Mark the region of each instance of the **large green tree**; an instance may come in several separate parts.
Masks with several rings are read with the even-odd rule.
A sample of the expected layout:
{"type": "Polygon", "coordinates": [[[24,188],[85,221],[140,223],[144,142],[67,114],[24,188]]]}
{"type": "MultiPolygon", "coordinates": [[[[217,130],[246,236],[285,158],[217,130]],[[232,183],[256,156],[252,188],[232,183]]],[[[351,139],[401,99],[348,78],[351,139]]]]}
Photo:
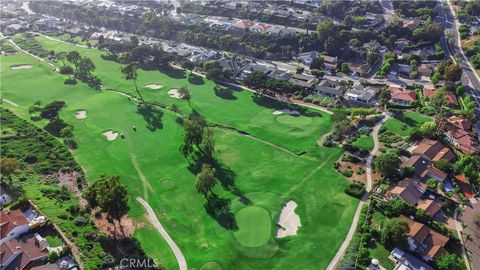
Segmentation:
{"type": "Polygon", "coordinates": [[[129,209],[128,202],[128,193],[126,187],[120,183],[120,177],[117,175],[102,175],[95,183],[87,187],[83,194],[84,197],[92,208],[98,207],[111,218],[119,221],[125,215],[126,215],[129,209]]]}
{"type": "Polygon", "coordinates": [[[397,152],[393,150],[391,150],[387,152],[376,158],[374,164],[377,171],[381,173],[382,177],[389,178],[393,177],[397,175],[400,167],[401,161],[399,157],[397,152]]]}
{"type": "Polygon", "coordinates": [[[441,257],[436,260],[435,263],[437,267],[438,270],[461,270],[465,269],[465,265],[461,257],[455,254],[449,253],[447,253],[441,257]]]}
{"type": "Polygon", "coordinates": [[[213,189],[217,183],[217,181],[215,177],[215,169],[213,168],[208,164],[203,164],[200,172],[197,176],[197,178],[196,189],[198,193],[202,193],[206,197],[213,189]]]}
{"type": "Polygon", "coordinates": [[[383,222],[380,229],[380,242],[387,247],[395,247],[397,246],[403,248],[407,246],[406,240],[407,238],[407,234],[409,231],[409,227],[407,223],[396,218],[394,219],[388,219],[383,222]]]}

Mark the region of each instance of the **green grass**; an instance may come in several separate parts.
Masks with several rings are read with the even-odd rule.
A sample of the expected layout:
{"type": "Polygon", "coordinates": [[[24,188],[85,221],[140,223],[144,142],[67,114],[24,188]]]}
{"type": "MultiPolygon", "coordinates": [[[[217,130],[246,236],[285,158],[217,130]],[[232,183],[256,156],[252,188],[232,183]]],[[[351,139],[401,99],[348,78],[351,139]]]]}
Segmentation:
{"type": "Polygon", "coordinates": [[[45,237],[50,247],[56,247],[64,245],[62,239],[58,236],[49,236],[51,235],[45,237]]]}
{"type": "Polygon", "coordinates": [[[379,261],[381,266],[388,270],[393,270],[395,266],[394,265],[392,261],[388,258],[390,255],[390,251],[386,250],[384,246],[379,243],[376,242],[376,244],[375,248],[371,249],[369,249],[371,257],[376,259],[379,261]]]}
{"type": "Polygon", "coordinates": [[[362,135],[356,140],[355,141],[353,144],[354,145],[361,149],[364,149],[369,151],[373,150],[374,146],[374,142],[372,137],[369,135],[362,135]]]}
{"type": "Polygon", "coordinates": [[[415,128],[425,122],[431,121],[432,119],[417,112],[407,111],[403,113],[403,119],[393,118],[388,119],[384,124],[387,129],[392,132],[403,137],[408,136],[413,130],[415,128]]]}
{"type": "MultiPolygon", "coordinates": [[[[248,132],[259,139],[248,137],[230,129],[214,128],[216,147],[215,157],[232,172],[235,187],[250,201],[249,207],[260,207],[267,211],[272,225],[269,233],[271,240],[261,247],[245,247],[234,237],[234,231],[226,229],[206,213],[204,197],[197,194],[195,188],[196,177],[188,169],[189,164],[179,151],[183,138],[183,127],[178,124],[174,114],[164,109],[155,116],[163,124],[154,130],[148,129],[146,119],[137,112],[136,104],[127,98],[112,92],[93,90],[81,83],[70,87],[63,84],[65,77],[55,72],[48,65],[21,54],[1,58],[1,96],[17,103],[18,107],[4,105],[25,119],[29,118],[28,108],[36,99],[45,104],[53,100],[64,100],[68,106],[61,111],[61,118],[74,127],[74,132],[79,148],[73,152],[76,160],[85,169],[87,180],[93,182],[103,173],[119,174],[130,195],[130,217],[144,222],[145,211],[135,200],[136,196],[144,197],[154,209],[163,225],[185,255],[189,268],[197,269],[210,262],[217,262],[222,269],[282,269],[295,268],[302,264],[302,269],[324,269],[341,244],[351,223],[357,201],[343,192],[348,183],[344,177],[333,169],[333,165],[343,152],[340,148],[317,148],[316,140],[331,129],[331,118],[324,113],[308,110],[298,117],[275,116],[271,113],[282,105],[267,99],[256,105],[250,92],[227,89],[235,98],[227,99],[220,97],[213,82],[206,80],[200,85],[190,84],[184,75],[173,77],[157,71],[139,71],[139,84],[160,83],[165,87],[158,90],[140,89],[146,99],[168,105],[176,103],[184,114],[192,112],[186,101],[170,98],[167,93],[168,89],[187,85],[191,92],[191,106],[210,122],[248,132]],[[281,239],[274,239],[276,217],[287,200],[295,200],[298,205],[296,211],[302,222],[297,236],[281,239]],[[110,129],[123,133],[125,138],[109,142],[100,132],[110,129]],[[10,65],[29,62],[34,68],[26,70],[11,70],[10,65]],[[87,118],[83,120],[74,119],[77,109],[87,109],[87,118]],[[305,152],[302,156],[286,150],[305,152]],[[136,126],[138,131],[133,131],[132,126],[136,126]]],[[[38,41],[46,48],[57,51],[79,50],[81,54],[91,58],[97,67],[96,73],[106,87],[134,94],[132,83],[121,78],[120,65],[100,58],[101,53],[95,49],[83,49],[39,37],[38,41]]],[[[147,254],[155,258],[170,269],[177,269],[175,258],[157,233],[147,225],[134,233],[147,254]]],[[[248,205],[235,194],[218,184],[214,191],[224,198],[231,199],[231,212],[235,213],[248,205]]],[[[237,225],[242,228],[242,224],[237,219],[237,225]]]]}
{"type": "Polygon", "coordinates": [[[235,237],[243,246],[250,247],[255,247],[262,246],[268,243],[271,237],[271,218],[268,211],[260,207],[254,206],[247,206],[236,213],[235,216],[239,229],[233,233],[235,237]]]}

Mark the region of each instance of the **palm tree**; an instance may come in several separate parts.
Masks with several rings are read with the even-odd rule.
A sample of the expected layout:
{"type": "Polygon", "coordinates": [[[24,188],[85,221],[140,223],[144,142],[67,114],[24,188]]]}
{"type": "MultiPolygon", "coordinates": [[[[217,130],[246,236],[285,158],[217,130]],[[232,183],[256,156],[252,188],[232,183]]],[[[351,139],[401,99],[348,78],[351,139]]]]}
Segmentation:
{"type": "Polygon", "coordinates": [[[124,76],[126,80],[132,80],[134,84],[135,89],[139,96],[141,101],[144,102],[144,100],[137,86],[136,80],[138,75],[137,76],[138,62],[132,62],[127,65],[123,67],[122,67],[121,71],[124,76]]]}

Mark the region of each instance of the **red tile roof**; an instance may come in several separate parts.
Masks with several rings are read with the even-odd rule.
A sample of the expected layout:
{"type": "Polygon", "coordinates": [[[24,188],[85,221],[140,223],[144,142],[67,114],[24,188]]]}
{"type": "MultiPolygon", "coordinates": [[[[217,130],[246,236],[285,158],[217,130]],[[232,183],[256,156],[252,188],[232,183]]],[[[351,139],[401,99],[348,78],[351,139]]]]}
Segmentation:
{"type": "Polygon", "coordinates": [[[396,92],[392,93],[392,99],[401,100],[409,102],[413,102],[417,100],[417,97],[415,92],[411,91],[403,91],[401,92],[396,92]]]}
{"type": "Polygon", "coordinates": [[[19,226],[29,224],[29,222],[24,215],[20,210],[13,210],[11,211],[0,211],[0,239],[2,239],[8,235],[16,226],[19,226]]]}
{"type": "Polygon", "coordinates": [[[468,130],[471,128],[472,123],[468,120],[463,117],[455,115],[448,118],[449,123],[461,129],[468,130]]]}
{"type": "Polygon", "coordinates": [[[444,247],[449,240],[449,238],[431,229],[427,226],[421,223],[412,220],[404,216],[400,216],[400,219],[408,224],[410,229],[408,236],[412,238],[416,244],[418,246],[422,245],[426,247],[422,255],[426,256],[433,259],[442,256],[446,251],[444,247]]]}
{"type": "Polygon", "coordinates": [[[14,260],[8,265],[7,264],[5,269],[16,269],[20,270],[25,269],[30,269],[32,263],[41,260],[46,259],[48,255],[48,250],[46,246],[42,245],[34,235],[30,235],[18,239],[14,239],[7,242],[1,245],[2,253],[1,262],[3,267],[6,261],[12,256],[16,256],[14,260]]]}

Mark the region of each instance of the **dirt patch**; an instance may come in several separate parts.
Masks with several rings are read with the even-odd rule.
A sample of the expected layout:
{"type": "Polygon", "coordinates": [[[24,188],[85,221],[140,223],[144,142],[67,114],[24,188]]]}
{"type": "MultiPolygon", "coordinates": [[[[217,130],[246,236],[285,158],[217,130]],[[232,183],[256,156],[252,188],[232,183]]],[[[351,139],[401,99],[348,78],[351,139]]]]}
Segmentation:
{"type": "Polygon", "coordinates": [[[77,110],[76,113],[76,119],[83,119],[87,118],[87,111],[85,110],[77,110]]]}
{"type": "Polygon", "coordinates": [[[107,131],[102,132],[102,136],[103,135],[106,137],[108,141],[112,141],[116,139],[118,135],[118,132],[115,132],[111,130],[107,130],[107,131]]]}
{"type": "Polygon", "coordinates": [[[145,87],[149,89],[155,90],[159,89],[163,87],[163,85],[159,84],[146,84],[145,87]]]}
{"type": "Polygon", "coordinates": [[[80,199],[80,203],[83,207],[87,205],[87,201],[81,197],[82,191],[79,189],[77,180],[81,175],[81,174],[75,171],[73,172],[64,173],[60,172],[54,174],[54,176],[59,180],[58,185],[59,186],[64,186],[68,187],[71,191],[75,193],[76,196],[80,199]]]}
{"type": "Polygon", "coordinates": [[[277,231],[276,237],[279,238],[284,238],[284,237],[297,235],[297,229],[301,226],[300,221],[300,217],[293,211],[297,208],[297,203],[291,200],[287,202],[287,204],[282,208],[281,213],[279,219],[277,223],[280,227],[277,231]]]}
{"type": "Polygon", "coordinates": [[[110,236],[118,238],[118,239],[126,237],[131,237],[134,231],[144,226],[144,223],[137,223],[132,220],[126,216],[122,217],[120,223],[116,220],[109,221],[105,213],[97,213],[93,218],[94,222],[96,226],[100,231],[105,233],[110,236]]]}
{"type": "Polygon", "coordinates": [[[337,171],[342,172],[349,170],[351,170],[353,174],[352,175],[351,177],[346,177],[348,180],[353,182],[355,181],[360,182],[366,184],[366,177],[367,179],[366,172],[366,165],[363,163],[355,163],[343,161],[339,160],[341,161],[338,161],[339,166],[337,170],[337,171]],[[363,169],[358,169],[361,168],[363,169]]]}
{"type": "Polygon", "coordinates": [[[170,96],[170,97],[179,99],[183,98],[183,94],[182,94],[177,90],[179,89],[170,89],[168,92],[168,93],[170,96]]]}
{"type": "Polygon", "coordinates": [[[28,64],[20,64],[16,65],[12,65],[10,68],[13,70],[31,69],[32,67],[32,65],[28,64]]]}
{"type": "Polygon", "coordinates": [[[286,114],[293,115],[300,115],[300,113],[299,112],[295,110],[284,109],[282,110],[277,110],[271,113],[274,115],[286,114]]]}

